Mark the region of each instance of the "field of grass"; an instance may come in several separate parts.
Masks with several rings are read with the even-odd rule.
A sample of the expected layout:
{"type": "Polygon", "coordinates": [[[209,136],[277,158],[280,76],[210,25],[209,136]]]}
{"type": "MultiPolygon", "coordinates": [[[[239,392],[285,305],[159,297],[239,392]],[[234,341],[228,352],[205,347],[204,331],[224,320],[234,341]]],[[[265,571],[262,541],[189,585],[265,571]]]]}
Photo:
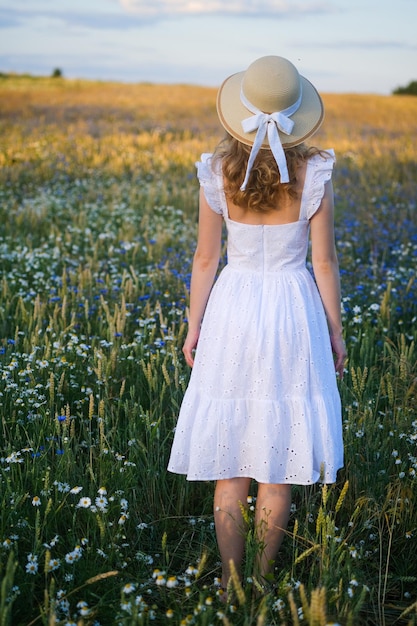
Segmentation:
{"type": "Polygon", "coordinates": [[[63,80],[0,77],[0,507],[0,625],[133,625],[150,624],[201,625],[417,625],[417,370],[415,344],[417,333],[417,98],[403,96],[325,95],[326,121],[313,143],[335,148],[338,160],[334,179],[337,209],[336,232],[342,279],[344,324],[349,356],[346,375],[341,385],[346,463],[335,486],[294,487],[292,515],[276,573],[277,587],[261,598],[255,594],[257,583],[250,575],[255,548],[250,531],[243,584],[235,583],[235,600],[227,606],[220,601],[216,581],[220,572],[212,516],[212,483],[187,483],[184,478],[165,472],[177,413],[189,376],[180,351],[186,328],[187,293],[195,241],[198,188],[194,165],[201,153],[212,150],[222,134],[215,114],[215,90],[184,86],[130,85],[63,80]]]}

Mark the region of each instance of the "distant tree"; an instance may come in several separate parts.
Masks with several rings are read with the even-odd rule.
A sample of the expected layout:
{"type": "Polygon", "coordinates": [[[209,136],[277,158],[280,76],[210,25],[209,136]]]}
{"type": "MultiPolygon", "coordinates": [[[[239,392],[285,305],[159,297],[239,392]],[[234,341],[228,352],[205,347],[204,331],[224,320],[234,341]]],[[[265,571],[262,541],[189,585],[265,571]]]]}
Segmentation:
{"type": "Polygon", "coordinates": [[[63,73],[61,69],[59,68],[55,68],[51,74],[52,78],[59,78],[63,76],[63,73]]]}
{"type": "Polygon", "coordinates": [[[399,87],[392,92],[395,95],[417,95],[417,81],[412,81],[405,87],[399,87]]]}

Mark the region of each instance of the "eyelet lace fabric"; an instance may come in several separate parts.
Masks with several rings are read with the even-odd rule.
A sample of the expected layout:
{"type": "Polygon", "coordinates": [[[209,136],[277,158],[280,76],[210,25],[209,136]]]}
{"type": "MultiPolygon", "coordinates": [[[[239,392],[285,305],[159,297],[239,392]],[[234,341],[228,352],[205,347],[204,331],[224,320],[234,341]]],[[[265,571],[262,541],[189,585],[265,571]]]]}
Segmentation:
{"type": "Polygon", "coordinates": [[[321,480],[334,483],[337,471],[343,464],[341,409],[327,324],[319,293],[306,264],[310,219],[320,206],[325,184],[332,176],[334,153],[329,150],[326,158],[316,154],[308,162],[298,222],[279,225],[251,225],[229,220],[220,171],[212,171],[210,154],[204,154],[197,166],[199,179],[210,207],[225,218],[228,236],[228,262],[213,287],[205,312],[190,381],[181,406],[168,467],[169,471],[186,475],[189,480],[213,480],[237,477],[250,477],[265,483],[311,484],[321,480]]]}

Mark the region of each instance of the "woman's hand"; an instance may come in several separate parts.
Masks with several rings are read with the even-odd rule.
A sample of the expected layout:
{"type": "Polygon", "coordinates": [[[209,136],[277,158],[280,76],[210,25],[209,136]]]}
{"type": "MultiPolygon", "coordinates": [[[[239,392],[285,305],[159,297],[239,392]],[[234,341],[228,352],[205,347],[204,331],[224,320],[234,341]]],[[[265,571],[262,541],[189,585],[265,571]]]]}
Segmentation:
{"type": "Polygon", "coordinates": [[[185,357],[186,363],[191,367],[193,367],[194,361],[194,351],[197,345],[199,336],[199,331],[191,331],[189,330],[186,337],[182,350],[185,357]]]}
{"type": "Polygon", "coordinates": [[[341,380],[343,377],[344,367],[344,363],[347,357],[347,353],[345,343],[341,334],[340,334],[330,336],[332,349],[335,356],[335,369],[338,373],[341,380]]]}

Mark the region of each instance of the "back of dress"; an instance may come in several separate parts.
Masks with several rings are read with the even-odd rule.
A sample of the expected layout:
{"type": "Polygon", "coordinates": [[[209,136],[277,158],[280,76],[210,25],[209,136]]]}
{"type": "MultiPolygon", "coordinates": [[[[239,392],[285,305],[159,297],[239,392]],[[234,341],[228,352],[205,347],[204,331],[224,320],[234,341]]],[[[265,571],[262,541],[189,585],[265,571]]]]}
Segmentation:
{"type": "Polygon", "coordinates": [[[271,272],[287,269],[300,269],[305,266],[308,243],[309,221],[318,208],[324,193],[324,185],[331,177],[334,161],[334,151],[327,151],[310,158],[307,165],[303,192],[300,205],[300,212],[298,221],[286,224],[268,225],[253,225],[234,221],[229,217],[220,162],[213,171],[210,154],[203,154],[201,162],[197,164],[199,178],[210,206],[215,212],[223,215],[228,230],[228,263],[232,267],[246,271],[271,272]]]}
{"type": "Polygon", "coordinates": [[[298,222],[277,225],[250,225],[231,220],[228,214],[221,171],[212,169],[210,155],[204,155],[198,166],[198,174],[209,206],[224,217],[228,232],[228,262],[216,281],[209,297],[202,324],[191,377],[180,412],[169,467],[171,471],[187,474],[188,480],[214,480],[238,477],[250,477],[264,483],[311,484],[323,477],[324,482],[334,482],[337,470],[343,463],[340,398],[337,387],[327,323],[321,299],[313,279],[306,267],[309,221],[320,206],[326,182],[331,176],[335,156],[330,151],[325,158],[318,154],[308,161],[298,222]]]}

